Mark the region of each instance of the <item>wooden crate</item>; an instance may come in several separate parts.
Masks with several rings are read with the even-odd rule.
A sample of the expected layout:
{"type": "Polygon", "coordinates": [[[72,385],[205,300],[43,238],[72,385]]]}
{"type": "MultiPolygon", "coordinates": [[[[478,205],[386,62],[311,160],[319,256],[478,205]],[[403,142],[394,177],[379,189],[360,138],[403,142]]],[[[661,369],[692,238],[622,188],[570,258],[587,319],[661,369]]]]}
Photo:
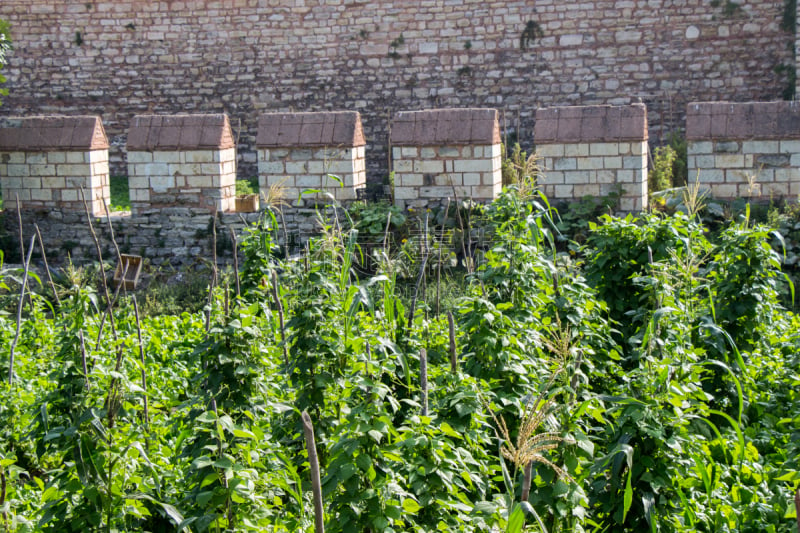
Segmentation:
{"type": "Polygon", "coordinates": [[[235,198],[236,212],[243,213],[251,212],[255,212],[259,210],[260,205],[259,198],[259,194],[250,194],[252,195],[240,196],[235,198]]]}
{"type": "Polygon", "coordinates": [[[133,255],[121,254],[121,262],[117,265],[114,276],[115,287],[118,287],[123,282],[125,290],[131,290],[135,289],[141,273],[143,260],[141,256],[133,255]],[[124,281],[122,278],[123,272],[125,272],[125,276],[124,281]],[[124,270],[127,265],[127,271],[124,270]]]}

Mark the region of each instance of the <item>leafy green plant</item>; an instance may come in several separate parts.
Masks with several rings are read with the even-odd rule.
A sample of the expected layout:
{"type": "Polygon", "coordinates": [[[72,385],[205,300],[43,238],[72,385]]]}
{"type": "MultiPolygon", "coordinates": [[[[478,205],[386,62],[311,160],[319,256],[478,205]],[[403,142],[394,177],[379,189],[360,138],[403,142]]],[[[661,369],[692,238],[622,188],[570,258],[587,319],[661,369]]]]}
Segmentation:
{"type": "Polygon", "coordinates": [[[654,165],[649,169],[648,176],[648,191],[652,193],[673,187],[673,166],[677,158],[677,152],[670,146],[663,146],[655,148],[652,164],[654,165]]]}

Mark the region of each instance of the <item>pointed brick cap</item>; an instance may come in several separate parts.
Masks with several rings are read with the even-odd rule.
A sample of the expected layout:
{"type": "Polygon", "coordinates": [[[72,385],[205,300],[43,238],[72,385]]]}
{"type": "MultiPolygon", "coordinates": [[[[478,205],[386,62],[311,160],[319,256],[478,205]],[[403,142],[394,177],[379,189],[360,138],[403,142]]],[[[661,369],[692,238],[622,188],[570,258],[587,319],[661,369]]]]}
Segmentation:
{"type": "Polygon", "coordinates": [[[357,147],[366,145],[361,122],[360,113],[351,111],[333,112],[270,113],[259,116],[256,145],[260,148],[297,147],[357,147]]]}
{"type": "Polygon", "coordinates": [[[465,108],[463,109],[443,109],[420,111],[402,111],[395,114],[392,121],[391,142],[393,146],[468,145],[476,145],[497,144],[501,142],[497,109],[465,108]]]}
{"type": "Polygon", "coordinates": [[[645,104],[635,104],[625,106],[602,105],[598,106],[574,106],[543,108],[536,111],[536,119],[534,127],[534,143],[539,144],[605,142],[643,141],[648,140],[647,115],[645,104]]]}
{"type": "Polygon", "coordinates": [[[800,102],[792,101],[778,101],[776,102],[759,102],[737,103],[720,102],[710,103],[691,103],[687,105],[686,126],[686,140],[701,140],[724,139],[738,140],[755,139],[800,139],[800,102]]]}
{"type": "Polygon", "coordinates": [[[216,150],[234,148],[235,144],[228,117],[224,114],[199,114],[195,115],[138,115],[133,118],[128,132],[127,145],[127,151],[153,151],[216,150]]]}
{"type": "Polygon", "coordinates": [[[48,116],[38,117],[20,118],[16,117],[0,119],[0,151],[82,151],[108,149],[109,145],[100,117],[96,116],[48,116]]]}

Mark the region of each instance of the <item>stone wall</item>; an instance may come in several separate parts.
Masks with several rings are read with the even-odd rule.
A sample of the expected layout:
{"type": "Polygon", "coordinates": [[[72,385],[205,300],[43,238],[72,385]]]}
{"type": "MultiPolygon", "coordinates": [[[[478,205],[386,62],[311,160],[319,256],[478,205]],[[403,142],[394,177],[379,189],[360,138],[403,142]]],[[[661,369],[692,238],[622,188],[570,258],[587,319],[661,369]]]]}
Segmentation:
{"type": "Polygon", "coordinates": [[[255,140],[258,116],[266,112],[352,110],[361,112],[369,145],[366,155],[371,180],[381,180],[388,171],[388,120],[396,110],[456,107],[489,107],[501,110],[501,127],[531,147],[535,108],[562,105],[626,104],[639,97],[648,105],[651,137],[655,140],[682,124],[687,102],[703,100],[775,100],[788,88],[787,70],[775,72],[777,66],[793,67],[793,33],[782,29],[784,0],[738,2],[726,13],[727,1],[714,8],[708,0],[588,0],[578,3],[559,0],[465,0],[458,2],[368,2],[364,0],[292,1],[259,0],[201,1],[90,0],[2,0],[0,17],[9,21],[15,45],[6,74],[10,91],[0,112],[11,115],[88,113],[102,115],[110,138],[113,173],[125,173],[123,151],[127,126],[136,114],[228,113],[237,139],[241,177],[256,176],[255,140]]]}
{"type": "Polygon", "coordinates": [[[0,120],[0,179],[5,209],[16,209],[18,200],[21,209],[53,209],[69,212],[84,212],[87,207],[95,215],[103,214],[110,195],[109,182],[108,143],[100,118],[92,116],[78,117],[47,117],[15,118],[0,120]]]}
{"type": "Polygon", "coordinates": [[[476,201],[491,201],[498,196],[502,188],[501,151],[498,112],[493,109],[444,109],[438,110],[407,112],[398,112],[393,119],[391,141],[394,178],[394,203],[402,207],[431,207],[442,203],[447,198],[470,198],[476,201]]]}
{"type": "Polygon", "coordinates": [[[739,198],[769,199],[790,198],[796,200],[800,192],[800,104],[796,102],[767,102],[761,103],[692,103],[687,107],[688,175],[690,182],[696,180],[715,197],[724,199],[739,198]]]}
{"type": "Polygon", "coordinates": [[[544,173],[540,187],[551,200],[575,200],[586,196],[597,197],[621,190],[620,209],[627,212],[641,211],[647,207],[648,192],[647,187],[647,153],[648,148],[647,109],[641,104],[627,106],[598,106],[547,108],[538,110],[535,133],[537,141],[537,152],[541,159],[540,165],[544,173]]]}
{"type": "Polygon", "coordinates": [[[302,205],[306,200],[328,202],[324,194],[301,195],[305,189],[320,190],[333,196],[337,201],[344,202],[355,200],[359,190],[366,187],[365,142],[360,116],[358,112],[321,112],[317,113],[279,113],[262,115],[259,120],[257,137],[259,186],[262,193],[269,196],[271,190],[292,206],[302,205]]]}
{"type": "Polygon", "coordinates": [[[236,150],[228,118],[225,114],[210,115],[138,116],[133,118],[127,139],[129,192],[132,212],[139,214],[142,210],[175,206],[204,208],[209,211],[233,212],[235,207],[236,150]]]}
{"type": "MultiPolygon", "coordinates": [[[[111,213],[109,217],[92,217],[92,223],[99,240],[104,260],[114,262],[115,254],[108,225],[110,220],[114,233],[114,238],[122,253],[140,255],[153,265],[177,267],[211,262],[213,245],[212,224],[216,224],[217,257],[220,263],[232,262],[232,242],[229,228],[233,229],[239,241],[243,238],[245,226],[257,221],[261,213],[217,213],[216,217],[204,208],[173,207],[144,212],[138,215],[121,212],[111,213]]],[[[96,249],[85,213],[50,210],[25,210],[21,212],[26,242],[31,236],[34,222],[40,227],[46,247],[48,262],[54,265],[64,265],[69,259],[79,264],[97,260],[96,249]]],[[[319,210],[299,208],[285,211],[275,217],[281,225],[275,233],[276,242],[285,245],[287,239],[289,253],[297,253],[309,237],[319,231],[319,210]]],[[[17,217],[7,211],[3,219],[6,232],[18,239],[17,217]]],[[[17,241],[10,253],[18,251],[17,241]]],[[[330,217],[333,211],[321,211],[330,217]]]]}

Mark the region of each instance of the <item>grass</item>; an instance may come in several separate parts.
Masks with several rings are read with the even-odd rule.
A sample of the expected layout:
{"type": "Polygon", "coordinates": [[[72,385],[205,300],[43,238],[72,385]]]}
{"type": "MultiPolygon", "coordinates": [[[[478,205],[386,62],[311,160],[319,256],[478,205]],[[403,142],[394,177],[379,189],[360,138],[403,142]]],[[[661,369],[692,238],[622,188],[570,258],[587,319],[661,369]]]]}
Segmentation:
{"type": "Polygon", "coordinates": [[[128,179],[127,176],[110,176],[110,211],[127,211],[131,208],[130,203],[128,179]]]}
{"type": "Polygon", "coordinates": [[[246,179],[236,179],[236,196],[242,196],[254,194],[258,194],[259,190],[258,177],[254,176],[246,179]]]}

